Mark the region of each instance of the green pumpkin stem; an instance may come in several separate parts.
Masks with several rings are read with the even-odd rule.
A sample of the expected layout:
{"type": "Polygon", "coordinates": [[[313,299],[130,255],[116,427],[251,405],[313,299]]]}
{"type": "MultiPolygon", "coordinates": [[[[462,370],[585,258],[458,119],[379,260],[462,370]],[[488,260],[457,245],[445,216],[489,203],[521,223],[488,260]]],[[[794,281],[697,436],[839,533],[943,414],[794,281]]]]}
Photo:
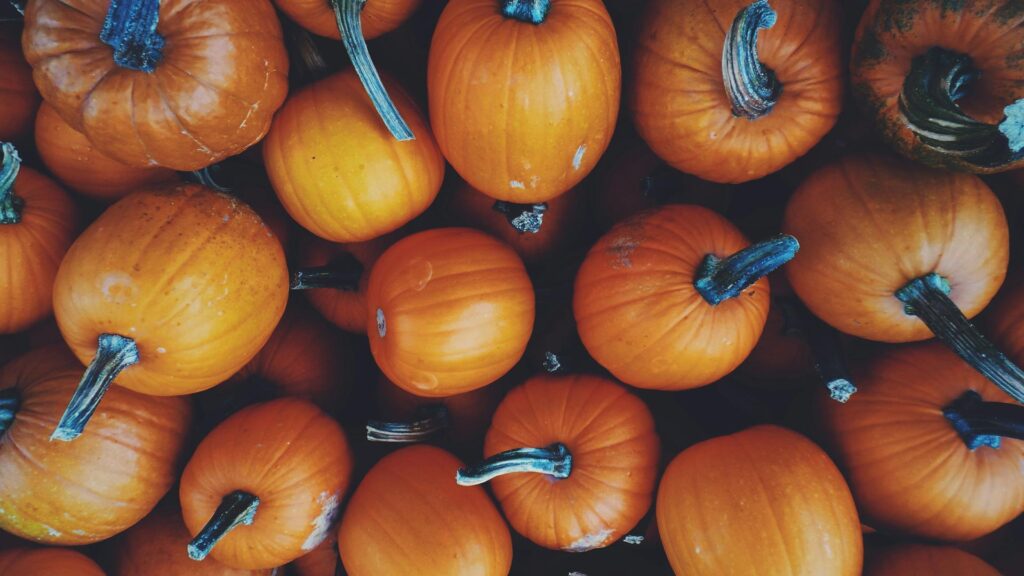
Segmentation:
{"type": "Polygon", "coordinates": [[[967,319],[948,295],[951,289],[947,280],[936,273],[931,273],[911,281],[894,294],[905,305],[905,312],[922,320],[935,336],[975,369],[1018,401],[1024,403],[1024,371],[1008,358],[982,335],[967,319]]]}
{"type": "Polygon", "coordinates": [[[978,76],[969,56],[936,47],[913,59],[910,71],[905,78],[899,101],[899,109],[908,128],[916,135],[919,142],[933,151],[958,160],[979,169],[994,169],[1024,158],[1024,99],[1018,100],[1005,108],[1003,121],[997,125],[980,122],[965,114],[956,103],[966,92],[967,86],[978,76]]]}
{"type": "Polygon", "coordinates": [[[20,406],[20,396],[17,388],[11,387],[0,390],[0,438],[2,438],[12,424],[20,406]]]}
{"type": "Polygon", "coordinates": [[[232,530],[240,525],[252,525],[260,500],[257,496],[240,490],[236,490],[225,496],[210,519],[200,532],[188,545],[187,549],[188,555],[192,560],[200,561],[206,558],[216,544],[232,530]]]}
{"type": "Polygon", "coordinates": [[[394,138],[399,141],[415,140],[414,134],[401,116],[387,92],[372,61],[362,32],[360,14],[367,0],[330,0],[345,49],[370,99],[385,125],[394,138]]]}
{"type": "Polygon", "coordinates": [[[544,22],[550,9],[551,0],[503,0],[501,9],[501,13],[507,18],[512,18],[527,23],[538,25],[544,22]]]}
{"type": "Polygon", "coordinates": [[[726,92],[732,105],[732,111],[735,116],[754,120],[771,112],[782,91],[782,86],[777,80],[773,71],[763,66],[758,57],[757,44],[759,30],[772,28],[776,23],[777,15],[766,0],[756,0],[738,12],[730,28],[726,33],[722,56],[722,71],[726,92]]]}
{"type": "Polygon", "coordinates": [[[829,391],[831,399],[845,404],[857,390],[853,383],[848,371],[837,331],[823,322],[815,316],[795,297],[773,297],[773,305],[779,305],[782,311],[784,320],[784,332],[788,335],[798,335],[804,339],[810,349],[818,376],[829,391]]]}
{"type": "Polygon", "coordinates": [[[376,420],[368,421],[366,427],[366,437],[368,441],[375,442],[398,443],[411,443],[423,441],[442,430],[449,428],[451,424],[449,410],[442,404],[438,404],[427,407],[422,411],[423,417],[411,422],[387,422],[376,420]]]}
{"type": "Polygon", "coordinates": [[[21,167],[21,159],[14,145],[3,141],[0,145],[0,181],[0,225],[9,224],[18,224],[21,220],[22,201],[14,193],[14,185],[21,167]]]}
{"type": "Polygon", "coordinates": [[[222,172],[222,167],[216,164],[191,172],[185,173],[185,176],[188,180],[206,187],[221,193],[232,193],[232,188],[219,184],[213,172],[222,172]]]}
{"type": "Polygon", "coordinates": [[[504,215],[509,224],[520,234],[528,233],[533,234],[540,232],[543,222],[544,215],[548,207],[547,203],[525,204],[514,203],[498,200],[493,204],[492,209],[504,215]]]}
{"type": "Polygon", "coordinates": [[[997,449],[1001,446],[1001,438],[1024,440],[1024,405],[996,402],[985,402],[975,390],[969,390],[944,409],[943,413],[971,451],[983,446],[987,446],[997,449]]]}
{"type": "Polygon", "coordinates": [[[522,448],[510,450],[496,454],[475,465],[459,469],[456,474],[456,483],[462,486],[472,486],[482,484],[496,477],[513,473],[539,473],[561,479],[569,478],[572,468],[572,456],[567,447],[559,442],[545,448],[522,448]]]}
{"type": "Polygon", "coordinates": [[[100,34],[100,40],[112,48],[114,63],[123,68],[152,73],[162,58],[162,53],[165,43],[164,39],[157,31],[159,19],[160,4],[159,0],[111,0],[100,34]]]}
{"type": "Polygon", "coordinates": [[[122,370],[139,362],[139,352],[135,340],[114,334],[103,334],[99,336],[96,354],[84,374],[57,426],[49,440],[71,441],[80,436],[110,385],[122,370]]]}
{"type": "Polygon", "coordinates": [[[329,266],[314,267],[299,269],[292,273],[290,284],[290,289],[295,291],[326,288],[353,292],[359,290],[359,284],[364,272],[363,270],[347,270],[328,265],[329,266]]]}
{"type": "Polygon", "coordinates": [[[774,238],[754,244],[724,259],[708,254],[697,271],[694,281],[694,286],[704,299],[713,306],[739,295],[758,280],[792,259],[799,249],[799,242],[791,235],[780,235],[774,238]]]}

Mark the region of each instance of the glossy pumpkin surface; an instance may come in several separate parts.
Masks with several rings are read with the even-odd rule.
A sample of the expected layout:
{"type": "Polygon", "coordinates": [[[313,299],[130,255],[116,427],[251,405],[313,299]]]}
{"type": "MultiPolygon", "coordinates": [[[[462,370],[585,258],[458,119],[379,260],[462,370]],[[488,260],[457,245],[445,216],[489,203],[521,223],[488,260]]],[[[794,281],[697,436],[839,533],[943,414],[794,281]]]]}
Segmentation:
{"type": "Polygon", "coordinates": [[[36,109],[40,101],[40,97],[32,81],[32,72],[22,54],[17,30],[0,22],[0,101],[3,105],[0,109],[0,141],[8,141],[18,139],[30,130],[36,109]]]}
{"type": "Polygon", "coordinates": [[[39,548],[37,549],[13,549],[0,552],[0,576],[16,576],[35,575],[58,576],[105,576],[103,570],[93,561],[81,553],[72,550],[57,548],[39,548]]]}
{"type": "Polygon", "coordinates": [[[933,546],[918,544],[903,544],[869,551],[865,559],[864,576],[962,576],[966,575],[977,576],[1001,576],[1000,572],[979,558],[958,548],[933,546]]]}
{"type": "MultiPolygon", "coordinates": [[[[421,0],[368,0],[359,14],[364,39],[370,40],[395,29],[411,16],[420,5],[421,0]]],[[[279,9],[302,26],[318,35],[337,39],[341,39],[334,12],[328,3],[318,0],[273,0],[279,9]]]]}

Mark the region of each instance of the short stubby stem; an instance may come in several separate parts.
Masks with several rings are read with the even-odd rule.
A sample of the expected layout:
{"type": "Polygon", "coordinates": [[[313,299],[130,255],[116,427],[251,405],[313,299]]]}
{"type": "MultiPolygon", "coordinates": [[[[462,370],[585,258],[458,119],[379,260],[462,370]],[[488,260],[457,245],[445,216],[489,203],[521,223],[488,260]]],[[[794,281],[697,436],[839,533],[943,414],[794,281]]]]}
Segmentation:
{"type": "Polygon", "coordinates": [[[0,192],[0,225],[20,223],[21,217],[22,201],[14,193],[14,185],[21,167],[21,159],[14,145],[3,141],[0,145],[0,192]]]}
{"type": "Polygon", "coordinates": [[[695,274],[694,286],[704,299],[713,306],[739,295],[758,280],[767,275],[795,257],[799,249],[799,243],[794,236],[780,235],[774,238],[752,245],[724,259],[711,254],[707,255],[695,274]]]}
{"type": "Polygon", "coordinates": [[[550,9],[551,0],[502,0],[501,12],[503,16],[521,21],[527,23],[538,25],[544,22],[550,9]]]}
{"type": "Polygon", "coordinates": [[[510,450],[496,454],[475,465],[459,469],[456,474],[456,483],[462,486],[472,486],[482,484],[498,476],[515,473],[536,473],[548,475],[561,480],[570,477],[572,467],[572,456],[567,447],[559,442],[546,448],[522,448],[510,450]]]}
{"type": "Polygon", "coordinates": [[[99,336],[96,354],[84,374],[56,428],[49,440],[71,441],[81,435],[110,385],[122,370],[138,363],[140,359],[139,351],[134,340],[115,334],[103,334],[99,336]]]}
{"type": "Polygon", "coordinates": [[[1001,438],[1009,438],[1024,440],[1024,406],[1014,404],[995,402],[985,402],[975,390],[969,390],[943,410],[943,413],[971,451],[983,446],[987,446],[998,449],[1001,445],[1001,438]]]}
{"type": "Polygon", "coordinates": [[[216,544],[235,528],[241,525],[251,525],[254,521],[260,500],[257,496],[240,490],[236,490],[225,496],[211,518],[200,532],[188,545],[187,549],[188,555],[192,560],[200,561],[206,558],[216,544]]]}
{"type": "Polygon", "coordinates": [[[293,272],[291,277],[290,290],[333,289],[354,292],[359,290],[359,284],[363,274],[363,270],[344,270],[331,266],[313,267],[300,269],[293,272]]]}
{"type": "Polygon", "coordinates": [[[757,44],[759,30],[772,28],[777,21],[777,14],[769,5],[767,0],[758,0],[739,11],[725,37],[722,58],[722,70],[726,93],[731,101],[733,115],[753,120],[770,113],[781,95],[782,87],[772,71],[763,66],[758,57],[757,44]]]}
{"type": "Polygon", "coordinates": [[[20,405],[20,395],[17,388],[11,387],[0,390],[0,438],[2,438],[10,428],[13,423],[20,405]]]}
{"type": "Polygon", "coordinates": [[[449,411],[445,405],[441,404],[425,407],[420,413],[424,416],[411,422],[388,422],[377,420],[368,421],[366,427],[366,436],[368,441],[394,443],[409,443],[420,442],[437,433],[450,427],[451,419],[449,411]]]}
{"type": "Polygon", "coordinates": [[[546,350],[544,359],[541,365],[546,372],[553,374],[565,372],[565,368],[561,357],[553,352],[546,350]]]}
{"type": "Polygon", "coordinates": [[[152,73],[161,59],[165,41],[157,31],[159,19],[160,4],[159,0],[111,0],[100,35],[101,41],[113,48],[114,63],[123,68],[152,73]]]}
{"type": "Polygon", "coordinates": [[[837,331],[823,322],[815,316],[795,297],[781,297],[773,299],[773,305],[779,305],[783,312],[784,324],[783,330],[786,335],[802,337],[810,349],[816,371],[820,379],[826,386],[832,399],[841,403],[848,402],[857,389],[852,382],[846,363],[837,331]]]}
{"type": "Polygon", "coordinates": [[[509,224],[520,234],[527,233],[535,234],[540,232],[543,222],[544,215],[548,207],[546,203],[528,204],[520,204],[507,202],[498,200],[493,204],[492,209],[504,215],[509,224]]]}

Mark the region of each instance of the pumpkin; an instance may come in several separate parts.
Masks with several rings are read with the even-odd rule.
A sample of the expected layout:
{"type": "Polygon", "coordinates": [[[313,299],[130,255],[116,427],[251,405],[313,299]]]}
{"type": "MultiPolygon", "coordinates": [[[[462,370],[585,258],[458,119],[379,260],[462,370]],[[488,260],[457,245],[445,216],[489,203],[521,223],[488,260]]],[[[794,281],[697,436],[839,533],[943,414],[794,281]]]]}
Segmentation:
{"type": "Polygon", "coordinates": [[[0,299],[5,303],[0,308],[0,335],[22,331],[49,315],[53,309],[53,283],[61,260],[72,243],[76,229],[76,211],[72,201],[64,191],[52,181],[31,168],[23,167],[16,149],[11,144],[0,142],[0,260],[5,262],[5,273],[0,276],[0,299]]]}
{"type": "Polygon", "coordinates": [[[162,166],[178,170],[193,171],[248,149],[267,133],[272,117],[286,97],[288,64],[279,21],[269,0],[253,0],[242,3],[229,0],[184,0],[177,2],[154,0],[110,0],[106,2],[34,0],[26,7],[23,49],[43,98],[71,127],[85,135],[105,156],[134,167],[162,166]]]}
{"type": "Polygon", "coordinates": [[[103,540],[129,528],[149,513],[177,479],[179,460],[183,455],[192,410],[186,398],[154,398],[116,387],[109,391],[92,427],[72,445],[48,440],[81,375],[81,365],[63,346],[37,349],[0,368],[0,511],[0,529],[33,541],[65,545],[87,544],[103,540]]]}
{"type": "Polygon", "coordinates": [[[316,548],[326,537],[340,509],[340,502],[347,488],[353,465],[351,453],[343,431],[336,422],[308,401],[291,398],[283,398],[243,408],[215,428],[199,445],[185,469],[181,479],[180,498],[185,523],[194,537],[187,547],[189,557],[200,562],[208,555],[228,566],[253,570],[271,568],[285,564],[316,548]]]}
{"type": "Polygon", "coordinates": [[[604,4],[598,0],[501,0],[496,8],[494,0],[453,0],[447,3],[434,32],[428,60],[428,87],[431,123],[443,154],[461,177],[476,189],[496,199],[523,204],[546,202],[576,186],[593,168],[611,141],[619,108],[621,71],[615,30],[604,4]]]}
{"type": "Polygon", "coordinates": [[[473,485],[490,481],[508,521],[516,531],[541,547],[572,552],[582,552],[611,545],[637,524],[650,508],[657,476],[660,446],[650,411],[640,399],[609,379],[587,375],[557,376],[541,374],[512,390],[497,408],[484,443],[485,461],[460,470],[456,481],[461,485],[473,485]]]}
{"type": "Polygon", "coordinates": [[[185,184],[136,192],[108,208],[73,244],[58,271],[54,291],[55,316],[65,340],[83,363],[90,363],[80,386],[53,438],[69,441],[80,433],[107,386],[116,378],[119,385],[144,394],[177,395],[199,392],[228,379],[251,359],[267,341],[283,312],[288,296],[287,271],[280,243],[251,209],[239,200],[197,185],[185,184]]]}
{"type": "Polygon", "coordinates": [[[852,91],[859,104],[886,141],[904,156],[935,166],[986,174],[1024,166],[1024,15],[1019,0],[973,0],[952,3],[917,0],[872,0],[861,20],[855,38],[851,60],[852,91]]]}
{"type": "Polygon", "coordinates": [[[1015,362],[1019,363],[1024,361],[1024,307],[1024,276],[1018,274],[1007,282],[983,314],[983,325],[986,334],[990,336],[992,341],[1015,362]]]}
{"type": "Polygon", "coordinates": [[[35,138],[37,150],[47,169],[63,183],[75,191],[94,199],[102,201],[113,201],[125,196],[140,187],[177,180],[177,176],[173,171],[162,168],[128,166],[110,158],[98,151],[88,139],[65,122],[49,105],[44,103],[37,113],[35,127],[35,138]]]}
{"type": "Polygon", "coordinates": [[[954,547],[945,547],[917,544],[902,544],[869,550],[865,557],[864,576],[911,576],[918,575],[941,576],[1001,576],[997,570],[976,556],[954,547]]]}
{"type": "Polygon", "coordinates": [[[817,574],[856,576],[862,572],[862,536],[856,508],[845,480],[828,456],[815,444],[795,432],[775,426],[765,425],[701,442],[683,451],[671,461],[661,480],[656,502],[658,528],[665,551],[675,573],[697,576],[722,574],[741,575],[777,574],[782,575],[817,574]]]}
{"type": "Polygon", "coordinates": [[[786,209],[783,230],[802,239],[806,249],[785,271],[795,292],[815,315],[842,332],[863,338],[891,343],[917,341],[936,336],[1016,398],[1024,402],[1024,372],[986,341],[968,321],[990,302],[1006,276],[1009,246],[1007,220],[998,199],[978,177],[925,168],[894,158],[872,156],[847,156],[816,171],[796,190],[786,209]]]}
{"type": "Polygon", "coordinates": [[[337,535],[336,530],[331,530],[325,540],[313,550],[293,561],[291,565],[292,573],[296,576],[337,576],[343,574],[341,560],[338,552],[337,535]]]}
{"type": "Polygon", "coordinates": [[[512,249],[484,233],[464,228],[440,228],[417,233],[400,240],[383,253],[372,269],[367,290],[367,327],[371,351],[378,365],[387,378],[406,391],[424,397],[441,397],[466,392],[490,384],[510,370],[523,355],[533,327],[535,306],[533,288],[522,261],[512,249]]]}
{"type": "Polygon", "coordinates": [[[653,0],[648,2],[639,26],[634,59],[634,77],[630,90],[630,108],[638,132],[657,155],[679,170],[713,182],[744,182],[772,174],[807,153],[834,126],[841,107],[843,78],[840,38],[840,3],[833,0],[773,0],[770,7],[766,0],[720,0],[710,4],[701,0],[653,0]]]}
{"type": "Polygon", "coordinates": [[[1024,479],[1020,472],[1024,462],[1024,442],[1012,439],[1024,434],[1024,407],[1006,403],[1011,399],[956,356],[938,344],[921,344],[907,347],[881,350],[854,375],[859,390],[844,407],[829,402],[822,412],[824,428],[867,524],[877,529],[903,533],[937,540],[958,541],[973,539],[988,534],[1024,512],[1024,479]],[[1002,429],[1015,424],[1016,432],[1002,429]],[[1006,423],[997,427],[1000,414],[1006,423]]]}
{"type": "Polygon", "coordinates": [[[589,354],[622,382],[644,388],[677,390],[710,384],[735,369],[753,349],[765,325],[769,303],[769,286],[764,276],[793,257],[800,246],[793,237],[780,237],[753,245],[725,218],[707,209],[691,205],[672,205],[642,213],[615,226],[592,247],[576,275],[573,308],[579,334],[589,354]]]}
{"type": "Polygon", "coordinates": [[[317,236],[335,242],[353,242],[366,241],[397,229],[426,210],[438,193],[444,176],[444,161],[426,123],[410,97],[390,80],[386,82],[399,109],[417,135],[416,141],[396,141],[383,126],[353,72],[345,71],[316,82],[291,97],[277,116],[263,147],[264,158],[268,174],[279,199],[293,219],[317,236]]]}
{"type": "Polygon", "coordinates": [[[105,576],[103,570],[94,562],[83,554],[69,549],[53,548],[41,548],[37,549],[13,549],[0,552],[0,576],[44,575],[49,576],[105,576]]]}
{"type": "Polygon", "coordinates": [[[0,141],[16,140],[30,131],[35,110],[39,104],[40,98],[32,81],[32,72],[25,60],[20,47],[18,30],[4,25],[0,22],[0,52],[0,102],[4,103],[0,111],[0,141]]]}
{"type": "Polygon", "coordinates": [[[416,445],[403,448],[384,457],[371,468],[357,488],[347,506],[338,531],[338,549],[345,569],[350,576],[373,576],[381,574],[415,574],[425,576],[473,575],[484,576],[503,576],[509,573],[512,557],[511,538],[506,524],[483,489],[479,487],[465,488],[457,486],[453,479],[462,463],[446,451],[428,445],[416,445]]]}

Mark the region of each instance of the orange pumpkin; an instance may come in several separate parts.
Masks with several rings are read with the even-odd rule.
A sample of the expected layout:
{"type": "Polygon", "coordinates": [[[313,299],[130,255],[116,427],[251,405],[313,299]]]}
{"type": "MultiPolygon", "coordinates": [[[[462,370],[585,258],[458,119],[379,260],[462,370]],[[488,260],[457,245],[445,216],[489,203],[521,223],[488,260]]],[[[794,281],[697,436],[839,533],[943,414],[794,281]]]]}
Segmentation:
{"type": "Polygon", "coordinates": [[[83,554],[69,549],[53,548],[40,548],[38,549],[13,549],[0,552],[0,576],[19,576],[34,575],[57,576],[105,576],[103,570],[94,562],[83,554]]]}
{"type": "Polygon", "coordinates": [[[438,193],[444,176],[444,161],[426,123],[410,97],[393,82],[387,81],[397,105],[417,136],[415,141],[395,141],[381,123],[367,96],[359,87],[359,79],[352,71],[336,74],[312,84],[290,98],[278,115],[263,147],[264,160],[275,191],[287,211],[300,225],[322,238],[336,242],[366,241],[397,229],[426,210],[438,193]]]}
{"type": "Polygon", "coordinates": [[[1001,576],[1000,572],[976,556],[954,547],[943,547],[918,544],[900,544],[882,548],[870,549],[865,558],[864,576],[914,576],[918,575],[939,576],[1001,576]]]}
{"type": "Polygon", "coordinates": [[[262,348],[282,315],[288,296],[287,270],[281,245],[251,208],[236,199],[197,185],[184,184],[173,187],[138,191],[108,208],[73,244],[58,271],[54,292],[55,315],[65,340],[83,363],[91,363],[62,423],[54,433],[54,439],[70,440],[80,433],[107,386],[117,377],[117,384],[138,392],[157,395],[178,395],[202,391],[230,378],[262,348]]]}
{"type": "Polygon", "coordinates": [[[134,167],[162,166],[179,170],[195,170],[239,153],[261,140],[269,128],[272,116],[286,97],[288,64],[279,21],[270,1],[190,0],[162,3],[158,0],[120,0],[105,2],[34,0],[26,6],[23,48],[42,96],[71,127],[84,134],[105,156],[134,167]]]}
{"type": "Polygon", "coordinates": [[[512,557],[511,538],[506,524],[483,489],[458,487],[453,480],[457,470],[463,463],[440,448],[416,444],[383,457],[364,477],[348,504],[338,532],[338,551],[349,576],[375,576],[381,574],[415,574],[425,576],[473,575],[484,576],[503,576],[509,573],[512,557]]]}
{"type": "Polygon", "coordinates": [[[677,390],[707,385],[732,371],[744,360],[759,339],[768,314],[769,288],[765,275],[793,257],[799,246],[793,237],[781,237],[750,246],[741,233],[724,218],[707,209],[691,205],[672,205],[640,214],[615,226],[593,246],[576,276],[573,307],[579,334],[590,356],[625,383],[644,388],[677,390]]]}
{"type": "Polygon", "coordinates": [[[697,576],[726,574],[739,576],[769,574],[787,575],[814,574],[840,576],[860,576],[862,561],[862,536],[856,509],[847,484],[828,456],[816,445],[795,432],[774,426],[757,426],[738,433],[701,442],[683,451],[670,463],[661,480],[657,497],[657,523],[664,548],[675,573],[697,576]]]}
{"type": "Polygon", "coordinates": [[[510,370],[523,355],[533,327],[535,305],[532,285],[521,260],[513,250],[486,234],[466,228],[439,228],[411,235],[394,244],[374,264],[367,290],[367,329],[374,358],[385,375],[399,387],[419,396],[440,397],[466,392],[489,384],[510,370]]]}
{"type": "Polygon", "coordinates": [[[460,485],[475,485],[489,480],[508,520],[515,530],[538,545],[578,553],[610,545],[635,526],[650,508],[658,471],[660,449],[651,414],[644,402],[612,381],[597,376],[579,375],[560,377],[539,374],[510,392],[498,407],[485,441],[484,451],[487,459],[476,466],[460,469],[457,480],[460,485]]]}
{"type": "Polygon", "coordinates": [[[327,538],[313,550],[292,562],[290,566],[295,576],[336,576],[343,574],[341,560],[338,552],[337,535],[336,530],[330,530],[327,538]]]}
{"type": "Polygon", "coordinates": [[[16,140],[30,131],[35,111],[41,100],[32,80],[32,72],[25,60],[20,47],[18,30],[4,26],[0,30],[0,101],[3,105],[0,109],[0,141],[16,140]]]}
{"type": "Polygon", "coordinates": [[[611,140],[619,110],[621,68],[615,30],[604,4],[598,0],[501,0],[496,8],[494,0],[452,0],[447,4],[434,32],[428,61],[428,86],[431,122],[442,151],[459,175],[476,189],[496,199],[523,204],[546,202],[576,186],[594,167],[611,140]]]}
{"type": "Polygon", "coordinates": [[[117,387],[110,390],[92,426],[73,444],[50,442],[49,437],[80,377],[81,365],[64,347],[49,347],[32,351],[0,369],[0,511],[0,529],[34,541],[66,545],[86,544],[103,540],[129,528],[149,513],[175,482],[191,417],[191,408],[187,399],[150,397],[117,387]]]}
{"type": "Polygon", "coordinates": [[[343,431],[336,422],[309,402],[291,398],[283,398],[245,408],[224,421],[201,442],[185,469],[181,479],[180,496],[185,524],[195,538],[186,546],[191,559],[201,561],[209,554],[221,563],[237,568],[264,569],[283,565],[316,548],[326,537],[340,509],[340,502],[347,489],[353,465],[350,451],[343,431]]]}
{"type": "Polygon", "coordinates": [[[699,0],[654,0],[648,2],[638,33],[630,107],[638,132],[657,155],[679,170],[716,182],[744,182],[772,174],[809,151],[834,126],[841,107],[843,76],[840,39],[840,3],[833,0],[772,0],[770,7],[766,0],[720,0],[710,3],[699,0]]]}
{"type": "Polygon", "coordinates": [[[49,179],[34,170],[22,166],[17,152],[11,143],[0,143],[0,260],[4,261],[5,273],[0,276],[0,299],[5,303],[0,308],[0,335],[22,331],[49,315],[53,309],[53,283],[60,263],[73,240],[76,229],[76,212],[73,202],[64,191],[49,179]]]}

